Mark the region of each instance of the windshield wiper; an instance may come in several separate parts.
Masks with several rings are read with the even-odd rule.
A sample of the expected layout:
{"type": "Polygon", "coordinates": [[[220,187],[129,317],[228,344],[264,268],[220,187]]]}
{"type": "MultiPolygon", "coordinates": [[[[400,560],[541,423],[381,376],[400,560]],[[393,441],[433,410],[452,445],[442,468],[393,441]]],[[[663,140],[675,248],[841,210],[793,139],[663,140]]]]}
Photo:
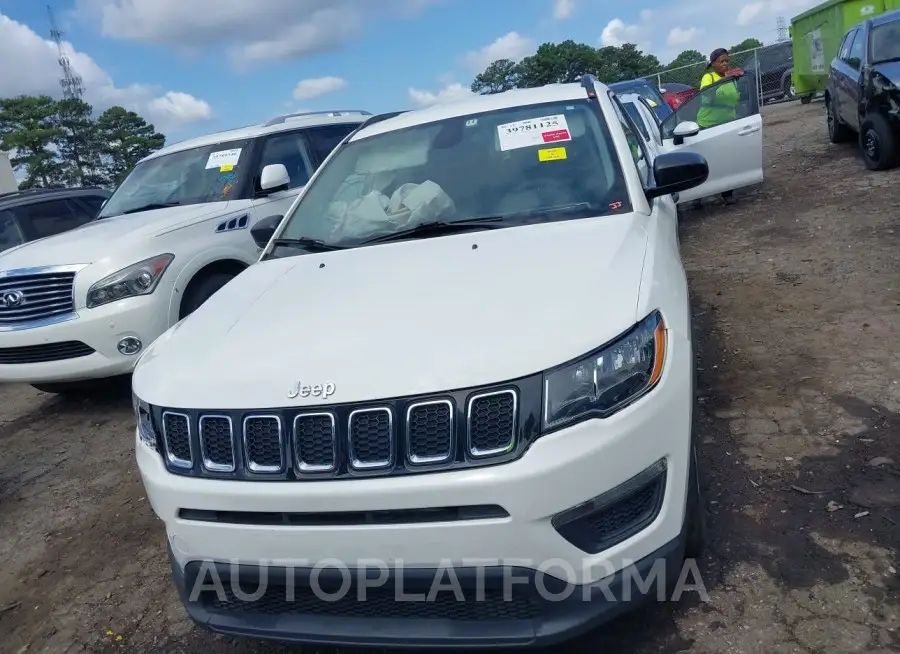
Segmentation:
{"type": "Polygon", "coordinates": [[[162,203],[150,203],[133,208],[122,212],[121,215],[129,214],[152,210],[159,209],[168,208],[176,206],[180,206],[181,202],[166,202],[162,203]]]}
{"type": "Polygon", "coordinates": [[[359,244],[364,245],[413,238],[426,237],[468,230],[479,229],[488,230],[503,227],[504,216],[487,216],[487,217],[458,221],[435,221],[422,223],[410,228],[364,240],[359,244]]]}
{"type": "Polygon", "coordinates": [[[344,249],[344,246],[329,244],[321,240],[303,237],[301,238],[284,238],[274,239],[273,244],[277,247],[287,247],[300,249],[304,249],[310,252],[324,252],[344,249]]]}

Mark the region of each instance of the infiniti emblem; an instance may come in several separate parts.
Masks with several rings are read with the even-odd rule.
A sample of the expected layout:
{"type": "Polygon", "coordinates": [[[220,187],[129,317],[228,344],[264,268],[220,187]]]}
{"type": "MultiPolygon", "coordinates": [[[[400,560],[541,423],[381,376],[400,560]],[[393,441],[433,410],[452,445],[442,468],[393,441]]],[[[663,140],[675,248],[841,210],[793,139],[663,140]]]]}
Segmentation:
{"type": "Polygon", "coordinates": [[[14,290],[3,293],[0,297],[0,306],[12,308],[21,306],[25,300],[25,295],[20,291],[14,290]]]}

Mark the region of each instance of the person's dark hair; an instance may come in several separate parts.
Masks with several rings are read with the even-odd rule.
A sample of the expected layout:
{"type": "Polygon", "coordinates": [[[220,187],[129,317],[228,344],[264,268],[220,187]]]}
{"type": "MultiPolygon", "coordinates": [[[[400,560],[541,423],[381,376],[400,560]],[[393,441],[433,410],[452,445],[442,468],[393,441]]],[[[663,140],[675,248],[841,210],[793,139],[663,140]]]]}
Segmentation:
{"type": "Polygon", "coordinates": [[[728,54],[728,50],[724,48],[717,48],[710,54],[709,61],[707,65],[707,69],[711,68],[713,63],[721,56],[725,54],[728,54]]]}

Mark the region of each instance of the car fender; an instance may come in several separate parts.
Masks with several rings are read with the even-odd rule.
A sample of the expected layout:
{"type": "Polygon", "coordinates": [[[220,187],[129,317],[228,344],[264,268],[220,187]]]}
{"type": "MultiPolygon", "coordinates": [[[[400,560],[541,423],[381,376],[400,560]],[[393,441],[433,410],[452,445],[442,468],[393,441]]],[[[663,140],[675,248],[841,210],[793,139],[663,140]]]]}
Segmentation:
{"type": "MultiPolygon", "coordinates": [[[[188,260],[179,270],[173,282],[168,311],[168,324],[172,325],[179,320],[180,309],[185,289],[197,273],[206,266],[218,261],[233,260],[238,261],[249,267],[257,262],[255,249],[244,247],[239,247],[238,243],[228,244],[225,243],[198,253],[188,260]]],[[[242,232],[243,237],[248,237],[248,233],[242,232]]]]}

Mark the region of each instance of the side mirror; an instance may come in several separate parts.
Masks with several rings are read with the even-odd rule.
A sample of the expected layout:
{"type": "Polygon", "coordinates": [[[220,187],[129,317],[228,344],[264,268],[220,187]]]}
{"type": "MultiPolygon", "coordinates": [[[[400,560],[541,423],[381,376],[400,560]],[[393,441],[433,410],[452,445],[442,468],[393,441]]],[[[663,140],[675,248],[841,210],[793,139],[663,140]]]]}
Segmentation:
{"type": "Polygon", "coordinates": [[[272,215],[258,221],[250,230],[251,235],[256,245],[260,248],[265,248],[271,239],[283,218],[283,215],[272,215]]]}
{"type": "Polygon", "coordinates": [[[681,192],[698,186],[707,181],[709,174],[709,168],[705,157],[696,153],[686,152],[674,152],[658,155],[653,164],[655,186],[645,189],[645,194],[648,200],[663,196],[681,192]]]}
{"type": "Polygon", "coordinates": [[[260,188],[265,191],[273,190],[283,186],[289,186],[290,180],[286,167],[282,164],[271,164],[266,166],[262,170],[260,180],[260,188]]]}
{"type": "Polygon", "coordinates": [[[681,145],[684,141],[685,138],[696,136],[700,131],[700,127],[697,123],[690,121],[685,121],[676,125],[673,131],[674,141],[674,145],[681,145]]]}

